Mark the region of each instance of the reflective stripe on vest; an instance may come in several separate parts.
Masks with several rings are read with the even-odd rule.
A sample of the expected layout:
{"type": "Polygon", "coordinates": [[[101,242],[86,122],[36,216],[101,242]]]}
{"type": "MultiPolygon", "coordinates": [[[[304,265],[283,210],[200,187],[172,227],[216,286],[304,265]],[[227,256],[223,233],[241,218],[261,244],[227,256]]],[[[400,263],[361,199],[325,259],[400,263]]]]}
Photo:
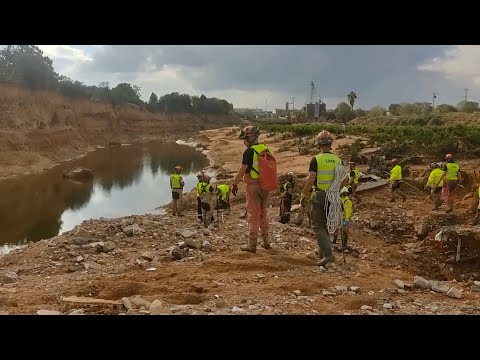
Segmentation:
{"type": "Polygon", "coordinates": [[[458,178],[458,171],[460,170],[460,166],[458,164],[454,163],[446,163],[447,172],[446,173],[446,180],[457,180],[458,178]]]}
{"type": "Polygon", "coordinates": [[[258,154],[267,149],[270,153],[271,152],[269,148],[263,144],[256,144],[249,147],[254,150],[253,158],[252,169],[250,172],[250,175],[252,179],[259,179],[259,169],[258,158],[258,154]]]}
{"type": "Polygon", "coordinates": [[[182,189],[180,181],[181,175],[179,174],[171,174],[170,178],[171,180],[171,185],[172,189],[182,189]]]}
{"type": "Polygon", "coordinates": [[[358,170],[355,169],[351,170],[355,172],[354,180],[354,184],[358,184],[359,180],[359,174],[358,170]]]}
{"type": "Polygon", "coordinates": [[[321,190],[326,190],[329,188],[335,177],[335,170],[336,166],[341,165],[341,160],[335,154],[327,153],[321,153],[316,156],[317,168],[317,182],[316,187],[321,190]]]}

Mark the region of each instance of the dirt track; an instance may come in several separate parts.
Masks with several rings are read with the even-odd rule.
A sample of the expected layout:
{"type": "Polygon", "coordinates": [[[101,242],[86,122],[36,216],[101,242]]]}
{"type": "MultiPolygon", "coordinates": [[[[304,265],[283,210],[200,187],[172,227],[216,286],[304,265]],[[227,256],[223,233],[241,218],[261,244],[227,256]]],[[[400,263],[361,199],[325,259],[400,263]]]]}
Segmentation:
{"type": "MultiPolygon", "coordinates": [[[[341,254],[337,252],[337,261],[322,270],[310,253],[316,248],[312,229],[278,223],[278,193],[272,197],[269,212],[273,237],[272,250],[267,251],[260,247],[256,254],[240,252],[239,246],[245,242],[246,220],[242,218],[245,203],[244,188],[240,187],[239,196],[232,198],[232,209],[215,230],[205,230],[196,222],[195,201],[193,193],[186,197],[189,208],[184,217],[146,215],[133,217],[129,220],[89,220],[70,232],[49,240],[44,240],[0,258],[0,276],[11,270],[18,274],[17,281],[0,287],[0,311],[11,313],[34,313],[40,309],[59,310],[67,314],[71,309],[83,309],[85,313],[220,314],[439,314],[478,313],[480,309],[480,293],[470,289],[476,276],[464,279],[445,269],[449,276],[440,274],[433,250],[439,247],[431,242],[436,230],[431,230],[425,241],[418,241],[409,227],[404,233],[389,233],[388,224],[379,230],[369,230],[370,218],[382,218],[396,229],[408,222],[415,223],[430,213],[430,205],[421,194],[407,189],[408,202],[389,205],[387,188],[376,189],[362,195],[363,202],[354,209],[355,223],[351,230],[351,240],[357,249],[346,256],[347,263],[343,265],[341,254]],[[60,298],[70,296],[79,296],[118,301],[126,296],[138,304],[128,311],[124,306],[66,306],[60,298]],[[416,275],[435,280],[449,279],[448,286],[464,290],[460,300],[441,293],[409,286],[416,275]],[[198,243],[209,242],[201,252],[191,248],[185,258],[175,261],[170,252],[178,243],[194,240],[198,243]],[[128,223],[136,223],[143,231],[139,234],[129,236],[128,223]],[[196,232],[188,241],[179,233],[187,229],[196,232]],[[399,279],[406,283],[404,289],[397,289],[394,279],[399,279]]],[[[239,165],[244,147],[235,129],[208,130],[191,139],[206,146],[217,170],[230,182],[239,165]]],[[[311,156],[299,156],[296,148],[285,150],[285,141],[278,136],[264,139],[278,158],[280,171],[295,171],[299,183],[304,180],[311,156]]],[[[466,199],[449,219],[472,217],[464,215],[468,204],[466,199]]]]}

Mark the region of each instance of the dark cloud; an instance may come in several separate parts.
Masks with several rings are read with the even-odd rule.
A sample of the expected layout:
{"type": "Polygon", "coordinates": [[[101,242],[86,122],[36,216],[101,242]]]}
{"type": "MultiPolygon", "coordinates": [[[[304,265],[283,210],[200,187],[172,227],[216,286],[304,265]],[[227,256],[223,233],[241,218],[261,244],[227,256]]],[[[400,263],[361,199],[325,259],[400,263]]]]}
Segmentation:
{"type": "Polygon", "coordinates": [[[122,78],[135,80],[135,74],[147,71],[159,71],[165,66],[175,69],[177,75],[197,92],[202,93],[236,90],[281,93],[302,98],[301,102],[307,97],[310,81],[314,81],[321,96],[325,98],[339,98],[346,97],[346,93],[352,90],[358,92],[358,104],[367,107],[379,104],[387,105],[392,102],[409,101],[429,101],[432,92],[437,91],[456,101],[457,88],[453,86],[438,73],[419,71],[418,66],[432,58],[443,56],[448,46],[423,46],[415,45],[395,46],[391,45],[311,46],[296,45],[242,46],[233,45],[219,46],[183,45],[179,46],[139,45],[103,46],[93,56],[93,61],[82,65],[82,70],[88,72],[121,73],[122,78]]]}

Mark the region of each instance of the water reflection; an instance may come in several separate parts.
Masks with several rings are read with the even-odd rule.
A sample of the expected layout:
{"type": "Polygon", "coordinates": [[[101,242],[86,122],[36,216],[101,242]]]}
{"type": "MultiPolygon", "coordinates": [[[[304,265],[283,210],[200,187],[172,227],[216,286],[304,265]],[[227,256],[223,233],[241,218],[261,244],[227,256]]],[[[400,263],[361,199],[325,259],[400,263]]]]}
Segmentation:
{"type": "Polygon", "coordinates": [[[196,173],[208,164],[205,156],[189,147],[175,144],[164,144],[156,142],[141,145],[121,146],[98,150],[84,158],[57,167],[43,174],[4,180],[0,182],[0,240],[0,251],[10,248],[12,244],[21,244],[51,237],[68,230],[86,219],[104,217],[116,217],[151,212],[157,207],[167,203],[172,199],[169,187],[169,177],[175,165],[181,165],[184,169],[184,176],[187,190],[194,188],[196,183],[196,173]],[[82,166],[92,169],[95,176],[94,182],[78,182],[62,179],[61,172],[75,167],[82,166]]]}

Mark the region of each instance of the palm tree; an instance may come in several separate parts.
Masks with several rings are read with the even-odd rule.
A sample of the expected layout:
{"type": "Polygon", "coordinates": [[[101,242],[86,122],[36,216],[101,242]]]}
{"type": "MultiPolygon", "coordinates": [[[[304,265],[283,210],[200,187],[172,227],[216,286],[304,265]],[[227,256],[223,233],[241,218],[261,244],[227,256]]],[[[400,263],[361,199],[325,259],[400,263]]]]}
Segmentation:
{"type": "Polygon", "coordinates": [[[357,96],[355,92],[351,91],[347,96],[349,104],[350,103],[352,110],[353,111],[355,101],[357,98],[357,96]]]}

